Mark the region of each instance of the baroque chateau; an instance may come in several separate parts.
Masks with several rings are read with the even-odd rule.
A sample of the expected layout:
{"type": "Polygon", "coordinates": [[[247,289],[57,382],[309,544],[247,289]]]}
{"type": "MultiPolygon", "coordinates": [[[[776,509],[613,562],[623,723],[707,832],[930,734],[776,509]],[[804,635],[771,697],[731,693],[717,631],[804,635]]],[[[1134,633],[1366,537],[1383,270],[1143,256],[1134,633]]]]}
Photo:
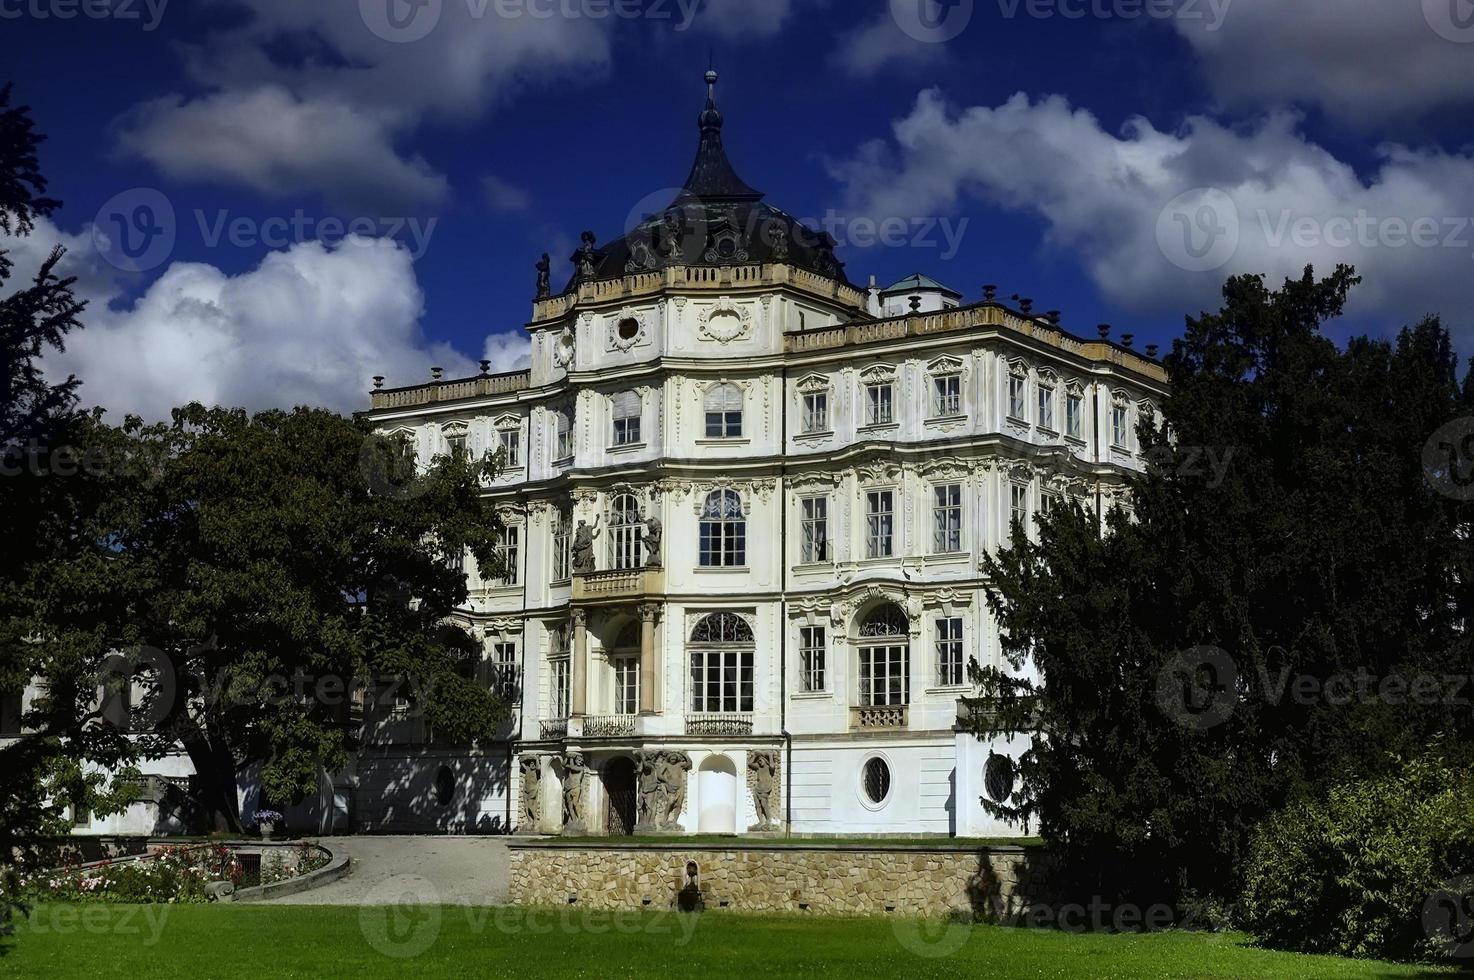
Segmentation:
{"type": "MultiPolygon", "coordinates": [[[[372,391],[371,417],[380,433],[406,435],[423,463],[460,445],[473,454],[502,453],[501,475],[487,489],[503,521],[507,578],[485,579],[466,556],[471,598],[459,615],[483,642],[483,677],[514,704],[503,741],[473,749],[437,744],[408,701],[370,717],[351,771],[324,776],[322,795],[287,814],[291,826],[376,832],[916,834],[997,837],[1024,833],[990,818],[980,800],[1009,798],[1017,745],[981,742],[957,724],[974,705],[968,664],[1009,666],[985,597],[981,557],[1005,546],[1014,520],[1032,533],[1034,517],[1069,499],[1103,514],[1120,499],[1128,472],[1141,467],[1135,427],[1167,391],[1162,365],[1101,329],[1078,337],[1027,301],[1003,303],[988,286],[974,299],[919,273],[886,288],[856,286],[834,254],[834,239],[799,222],[739,177],[725,150],[711,71],[695,161],[679,195],[624,236],[604,243],[586,231],[561,291],[547,255],[539,264],[528,370],[372,391]]],[[[127,814],[88,829],[133,831],[127,814]]]]}

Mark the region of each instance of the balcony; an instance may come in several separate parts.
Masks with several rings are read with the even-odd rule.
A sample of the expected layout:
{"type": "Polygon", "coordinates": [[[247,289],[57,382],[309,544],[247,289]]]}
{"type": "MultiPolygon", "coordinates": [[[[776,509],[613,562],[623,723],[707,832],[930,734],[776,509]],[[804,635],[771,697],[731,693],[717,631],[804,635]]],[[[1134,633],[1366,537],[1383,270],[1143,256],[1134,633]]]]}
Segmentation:
{"type": "Polygon", "coordinates": [[[540,721],[540,737],[544,740],[554,740],[566,738],[568,731],[568,720],[567,717],[540,721]]]}
{"type": "Polygon", "coordinates": [[[595,738],[612,738],[634,736],[636,729],[636,715],[630,714],[621,715],[592,715],[585,718],[582,725],[582,733],[584,737],[595,738]]]}
{"type": "Polygon", "coordinates": [[[750,735],[753,730],[753,719],[751,714],[715,714],[701,713],[686,716],[685,728],[686,734],[706,736],[717,735],[750,735]]]}
{"type": "Polygon", "coordinates": [[[577,603],[595,603],[615,601],[637,601],[649,596],[661,595],[664,590],[664,574],[662,568],[641,568],[608,570],[575,574],[572,579],[572,602],[577,603]]]}
{"type": "Polygon", "coordinates": [[[887,706],[855,706],[851,708],[851,731],[886,731],[903,730],[908,727],[908,705],[889,705],[887,706]]]}

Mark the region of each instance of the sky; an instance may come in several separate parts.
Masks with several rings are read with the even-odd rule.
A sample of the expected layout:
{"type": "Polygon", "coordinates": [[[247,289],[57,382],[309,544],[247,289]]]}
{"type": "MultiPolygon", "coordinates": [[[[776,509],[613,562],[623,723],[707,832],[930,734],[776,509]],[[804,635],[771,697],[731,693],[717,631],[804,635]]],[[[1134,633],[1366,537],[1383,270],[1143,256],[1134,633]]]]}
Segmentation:
{"type": "Polygon", "coordinates": [[[0,0],[1,74],[47,136],[40,162],[63,208],[24,239],[0,241],[26,275],[58,244],[90,307],[64,353],[48,355],[47,370],[83,378],[82,402],[156,418],[190,399],[256,409],[305,403],[358,411],[376,374],[392,386],[428,381],[431,366],[469,376],[483,357],[499,372],[524,365],[537,258],[550,251],[558,286],[583,229],[606,242],[667,203],[691,166],[709,59],[716,64],[726,146],[739,174],[777,206],[835,234],[850,279],[885,284],[921,270],[976,301],[985,283],[1062,312],[1065,329],[1092,336],[1098,323],[1167,347],[1189,315],[1215,307],[1224,278],[1242,272],[1282,277],[1352,263],[1365,278],[1333,336],[1384,335],[1438,312],[1467,356],[1474,347],[1474,0],[0,0]]]}

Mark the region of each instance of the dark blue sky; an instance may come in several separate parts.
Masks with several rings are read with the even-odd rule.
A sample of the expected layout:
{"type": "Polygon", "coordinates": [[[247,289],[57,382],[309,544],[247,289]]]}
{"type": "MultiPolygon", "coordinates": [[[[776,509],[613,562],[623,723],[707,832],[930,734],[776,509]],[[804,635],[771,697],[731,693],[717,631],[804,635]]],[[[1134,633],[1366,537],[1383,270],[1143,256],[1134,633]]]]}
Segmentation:
{"type": "MultiPolygon", "coordinates": [[[[175,210],[176,241],[165,260],[104,294],[113,310],[128,310],[173,263],[203,262],[228,277],[250,274],[274,248],[263,242],[210,243],[212,223],[306,217],[308,240],[322,217],[369,218],[387,234],[408,217],[433,228],[412,270],[425,299],[412,349],[444,341],[474,360],[490,335],[518,329],[528,316],[537,255],[552,251],[559,286],[581,229],[614,237],[648,194],[679,185],[691,163],[708,53],[715,55],[728,150],[740,174],[778,206],[803,217],[899,214],[920,230],[944,221],[963,229],[954,255],[938,229],[928,241],[840,249],[855,282],[925,271],[975,299],[986,281],[1064,311],[1066,326],[1084,333],[1103,320],[1164,345],[1230,271],[1285,272],[1300,257],[1241,246],[1232,261],[1198,275],[1174,269],[1136,276],[1163,257],[1127,255],[1173,192],[1199,186],[1226,188],[1245,218],[1266,200],[1326,217],[1371,205],[1395,216],[1455,219],[1469,200],[1467,140],[1474,45],[1441,37],[1414,10],[1414,25],[1347,27],[1347,17],[1386,6],[1378,0],[1327,0],[1324,44],[1303,32],[1316,21],[1280,14],[1263,0],[1236,0],[1211,32],[1193,35],[1174,20],[1122,16],[1133,0],[1074,0],[1087,15],[1026,14],[1006,0],[977,0],[959,36],[942,44],[912,42],[896,29],[887,0],[750,0],[752,7],[699,12],[688,29],[656,15],[568,25],[570,41],[551,55],[517,50],[501,66],[444,67],[473,54],[447,32],[521,30],[491,15],[461,22],[468,0],[444,0],[447,12],[428,38],[397,46],[372,36],[357,0],[313,0],[331,14],[295,13],[289,0],[172,0],[154,31],[125,18],[56,20],[59,0],[7,0],[5,71],[47,135],[42,164],[65,208],[55,220],[61,234],[82,235],[108,200],[136,188],[160,189],[175,210]],[[342,130],[217,111],[266,88],[365,123],[379,156],[354,157],[357,121],[342,130]],[[892,131],[933,88],[945,122],[908,153],[892,131]],[[1364,65],[1397,99],[1337,82],[1383,44],[1382,61],[1364,65]],[[1008,124],[996,116],[962,132],[967,109],[997,110],[1018,92],[1029,100],[1008,124]],[[441,185],[439,193],[416,194],[377,173],[400,165],[441,185]],[[1389,178],[1382,146],[1394,141],[1418,156],[1406,181],[1389,178]],[[1455,67],[1447,84],[1410,78],[1432,53],[1455,67]],[[139,109],[171,96],[173,110],[196,108],[194,120],[139,109]],[[1323,77],[1269,77],[1290,58],[1323,77]],[[1235,64],[1270,79],[1258,88],[1234,79],[1235,64]],[[1062,96],[1065,114],[1051,120],[1042,110],[1046,96],[1062,96]],[[203,151],[200,119],[225,121],[203,151]],[[1153,140],[1125,128],[1135,116],[1150,122],[1153,140]],[[236,149],[234,131],[253,133],[236,149]]],[[[1386,282],[1357,313],[1356,327],[1383,331],[1431,309],[1443,309],[1462,331],[1454,288],[1409,301],[1424,267],[1438,265],[1444,283],[1474,258],[1437,250],[1430,259],[1393,247],[1306,251],[1306,257],[1387,264],[1386,282]]]]}

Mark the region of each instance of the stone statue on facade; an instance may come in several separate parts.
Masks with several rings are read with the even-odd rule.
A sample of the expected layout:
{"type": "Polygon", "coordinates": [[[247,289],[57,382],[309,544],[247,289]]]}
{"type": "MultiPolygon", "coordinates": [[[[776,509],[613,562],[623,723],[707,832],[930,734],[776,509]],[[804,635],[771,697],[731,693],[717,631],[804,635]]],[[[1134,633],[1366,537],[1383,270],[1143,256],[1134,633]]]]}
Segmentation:
{"type": "Polygon", "coordinates": [[[595,524],[592,528],[584,521],[580,520],[575,530],[571,548],[571,562],[573,572],[580,574],[595,572],[594,542],[601,532],[598,526],[601,519],[596,516],[595,524]]]}
{"type": "Polygon", "coordinates": [[[562,759],[565,772],[563,791],[563,834],[573,836],[586,834],[588,830],[588,816],[587,812],[589,783],[593,777],[593,770],[586,762],[581,753],[571,752],[562,759]]]}
{"type": "Polygon", "coordinates": [[[684,216],[679,208],[670,208],[664,213],[659,231],[660,253],[665,259],[670,260],[678,259],[682,253],[684,234],[684,216]]]}
{"type": "Polygon", "coordinates": [[[577,275],[580,280],[592,278],[595,270],[595,245],[596,237],[593,232],[585,230],[581,236],[581,244],[576,254],[575,260],[577,275]]]}
{"type": "Polygon", "coordinates": [[[519,761],[521,793],[520,802],[520,829],[524,832],[537,832],[541,821],[541,763],[538,757],[524,754],[519,761]]]}
{"type": "Polygon", "coordinates": [[[784,262],[789,258],[789,238],[787,229],[780,223],[776,223],[771,229],[771,256],[774,261],[784,262]]]}
{"type": "Polygon", "coordinates": [[[687,775],[692,766],[690,759],[685,753],[672,751],[649,751],[638,754],[639,817],[635,831],[643,833],[678,832],[682,830],[679,820],[686,798],[687,775]]]}
{"type": "Polygon", "coordinates": [[[537,273],[537,286],[536,299],[542,299],[549,297],[551,293],[551,261],[548,253],[544,253],[536,265],[537,273]]]}
{"type": "Polygon", "coordinates": [[[643,538],[643,543],[646,555],[645,566],[651,568],[659,568],[662,564],[662,550],[663,528],[662,522],[653,515],[644,521],[645,532],[643,538]]]}
{"type": "Polygon", "coordinates": [[[748,753],[748,785],[752,795],[757,823],[747,829],[751,831],[765,831],[777,829],[778,793],[780,784],[778,751],[762,750],[748,753]]]}

